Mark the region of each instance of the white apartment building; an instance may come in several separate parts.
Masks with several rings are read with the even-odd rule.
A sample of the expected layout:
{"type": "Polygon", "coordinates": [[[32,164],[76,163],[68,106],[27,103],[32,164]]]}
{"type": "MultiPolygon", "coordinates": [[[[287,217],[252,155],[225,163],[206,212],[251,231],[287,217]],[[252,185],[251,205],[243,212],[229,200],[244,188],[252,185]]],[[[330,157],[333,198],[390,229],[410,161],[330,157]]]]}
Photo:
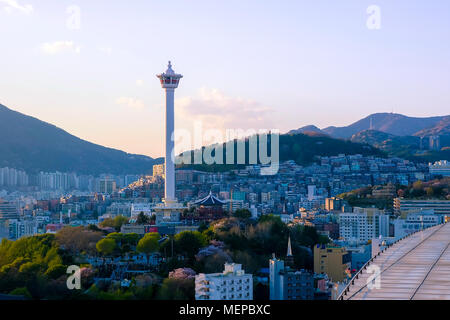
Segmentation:
{"type": "Polygon", "coordinates": [[[430,174],[435,175],[441,175],[446,177],[450,177],[450,162],[449,162],[446,160],[440,160],[442,161],[438,161],[433,164],[429,163],[429,168],[430,174]]]}
{"type": "Polygon", "coordinates": [[[424,210],[407,214],[406,218],[399,218],[393,221],[394,227],[394,237],[397,239],[405,236],[416,231],[423,230],[441,223],[445,220],[443,215],[434,214],[434,210],[424,210]]]}
{"type": "Polygon", "coordinates": [[[441,200],[437,199],[427,200],[425,199],[413,200],[401,198],[394,198],[394,209],[396,213],[399,213],[408,211],[412,212],[420,210],[434,210],[434,214],[439,214],[450,215],[450,200],[441,200]]]}
{"type": "Polygon", "coordinates": [[[246,274],[241,264],[230,264],[226,263],[224,273],[200,274],[195,277],[195,296],[196,300],[253,300],[253,278],[252,274],[246,274]]]}
{"type": "Polygon", "coordinates": [[[389,235],[389,215],[386,215],[383,210],[379,210],[375,208],[361,208],[355,207],[353,213],[345,213],[339,214],[339,222],[340,236],[343,240],[350,241],[355,241],[359,243],[365,243],[374,238],[378,238],[379,236],[388,237],[389,235]]]}

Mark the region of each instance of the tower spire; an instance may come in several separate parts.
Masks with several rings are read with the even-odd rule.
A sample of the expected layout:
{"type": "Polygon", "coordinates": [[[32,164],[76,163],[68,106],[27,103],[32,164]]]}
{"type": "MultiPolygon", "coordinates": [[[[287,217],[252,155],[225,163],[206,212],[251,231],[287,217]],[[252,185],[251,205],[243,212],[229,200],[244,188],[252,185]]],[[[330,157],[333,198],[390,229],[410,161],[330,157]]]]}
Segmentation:
{"type": "Polygon", "coordinates": [[[286,259],[286,265],[290,267],[294,267],[294,258],[292,253],[291,240],[290,236],[289,235],[288,242],[287,252],[286,259]]]}
{"type": "Polygon", "coordinates": [[[292,254],[291,239],[289,235],[288,242],[287,253],[287,257],[291,257],[293,256],[292,254]]]}

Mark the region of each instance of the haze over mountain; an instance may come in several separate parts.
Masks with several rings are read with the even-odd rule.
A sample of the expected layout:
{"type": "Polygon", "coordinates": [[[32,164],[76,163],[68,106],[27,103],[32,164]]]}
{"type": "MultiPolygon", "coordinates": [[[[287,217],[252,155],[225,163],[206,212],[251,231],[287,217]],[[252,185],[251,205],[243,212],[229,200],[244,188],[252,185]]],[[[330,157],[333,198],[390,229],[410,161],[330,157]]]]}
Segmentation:
{"type": "Polygon", "coordinates": [[[308,134],[313,133],[317,134],[328,135],[320,129],[314,125],[308,125],[298,129],[289,131],[288,134],[300,134],[300,133],[304,134],[308,134]]]}
{"type": "Polygon", "coordinates": [[[422,140],[421,136],[398,136],[375,130],[365,130],[356,134],[351,137],[350,142],[366,143],[375,147],[385,152],[390,155],[412,160],[422,162],[431,162],[441,160],[450,160],[450,135],[444,135],[440,137],[440,145],[438,149],[430,149],[429,140],[426,135],[422,140]]]}
{"type": "Polygon", "coordinates": [[[127,153],[116,149],[108,148],[80,139],[53,125],[9,109],[5,106],[0,104],[0,167],[9,167],[26,170],[28,172],[49,171],[74,172],[88,174],[110,173],[115,174],[138,174],[151,172],[153,164],[163,163],[163,159],[154,159],[146,156],[127,153]]]}
{"type": "MultiPolygon", "coordinates": [[[[0,104],[0,167],[11,167],[32,172],[47,171],[76,172],[80,174],[98,174],[102,173],[121,174],[137,174],[150,173],[154,164],[164,163],[164,158],[154,159],[146,156],[127,153],[116,149],[108,148],[80,139],[53,125],[9,109],[0,104]]],[[[413,118],[397,114],[382,113],[369,116],[346,127],[329,127],[322,130],[313,125],[290,131],[280,137],[280,160],[294,160],[300,164],[309,164],[318,155],[335,155],[341,153],[354,154],[358,153],[382,156],[388,154],[421,160],[449,158],[449,150],[438,151],[431,154],[425,154],[420,149],[420,137],[432,134],[444,134],[441,140],[444,147],[448,144],[450,128],[450,117],[413,118]],[[421,158],[415,158],[419,150],[421,158]],[[367,130],[371,125],[375,130],[367,130]]]]}
{"type": "Polygon", "coordinates": [[[348,140],[359,143],[368,144],[377,148],[385,152],[390,155],[418,161],[426,162],[438,160],[450,160],[450,116],[429,117],[425,118],[409,117],[404,115],[391,113],[376,113],[347,126],[341,127],[329,127],[321,129],[313,125],[307,126],[288,132],[292,134],[299,133],[319,135],[323,134],[335,138],[348,140]],[[439,143],[438,147],[430,148],[430,136],[439,136],[439,143]]]}
{"type": "Polygon", "coordinates": [[[450,116],[446,116],[434,126],[420,131],[414,134],[415,136],[424,137],[422,136],[439,135],[450,136],[450,116]]]}
{"type": "Polygon", "coordinates": [[[314,126],[307,126],[290,132],[304,132],[305,130],[324,133],[336,138],[350,139],[353,135],[366,130],[374,130],[398,136],[412,136],[414,135],[421,136],[433,134],[449,134],[450,130],[450,116],[442,116],[421,118],[413,117],[409,117],[404,115],[392,113],[376,113],[347,126],[341,127],[332,126],[322,129],[320,129],[314,126]]]}

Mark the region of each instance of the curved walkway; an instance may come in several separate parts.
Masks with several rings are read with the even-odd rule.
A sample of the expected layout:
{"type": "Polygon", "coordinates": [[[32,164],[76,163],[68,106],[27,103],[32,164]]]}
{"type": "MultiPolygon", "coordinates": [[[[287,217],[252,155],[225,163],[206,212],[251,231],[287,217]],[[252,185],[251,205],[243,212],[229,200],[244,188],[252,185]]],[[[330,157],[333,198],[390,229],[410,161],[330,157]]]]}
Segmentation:
{"type": "Polygon", "coordinates": [[[430,228],[413,234],[395,243],[377,256],[354,278],[341,296],[342,300],[428,300],[441,299],[450,300],[450,223],[430,228]],[[377,268],[379,270],[378,277],[368,271],[374,272],[377,268]],[[368,278],[374,279],[373,284],[369,284],[368,278]],[[379,287],[375,286],[379,279],[379,287]]]}

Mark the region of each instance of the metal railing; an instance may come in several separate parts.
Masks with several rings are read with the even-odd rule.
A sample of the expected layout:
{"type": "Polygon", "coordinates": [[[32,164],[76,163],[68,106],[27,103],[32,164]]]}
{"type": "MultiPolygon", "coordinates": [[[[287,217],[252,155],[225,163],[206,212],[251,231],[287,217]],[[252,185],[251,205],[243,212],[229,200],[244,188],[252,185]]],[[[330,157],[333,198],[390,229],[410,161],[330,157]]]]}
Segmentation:
{"type": "MultiPolygon", "coordinates": [[[[401,241],[410,237],[414,235],[419,232],[422,232],[430,228],[445,224],[445,222],[425,229],[418,230],[398,239],[391,244],[387,245],[382,251],[378,252],[378,254],[365,263],[363,267],[357,272],[347,284],[342,291],[338,296],[336,300],[344,300],[344,298],[350,290],[350,288],[363,272],[370,264],[372,262],[382,253],[383,253],[389,248],[393,246],[401,241]]],[[[401,258],[394,263],[394,264],[400,260],[401,258]]],[[[409,253],[408,251],[406,254],[409,253]]]]}

